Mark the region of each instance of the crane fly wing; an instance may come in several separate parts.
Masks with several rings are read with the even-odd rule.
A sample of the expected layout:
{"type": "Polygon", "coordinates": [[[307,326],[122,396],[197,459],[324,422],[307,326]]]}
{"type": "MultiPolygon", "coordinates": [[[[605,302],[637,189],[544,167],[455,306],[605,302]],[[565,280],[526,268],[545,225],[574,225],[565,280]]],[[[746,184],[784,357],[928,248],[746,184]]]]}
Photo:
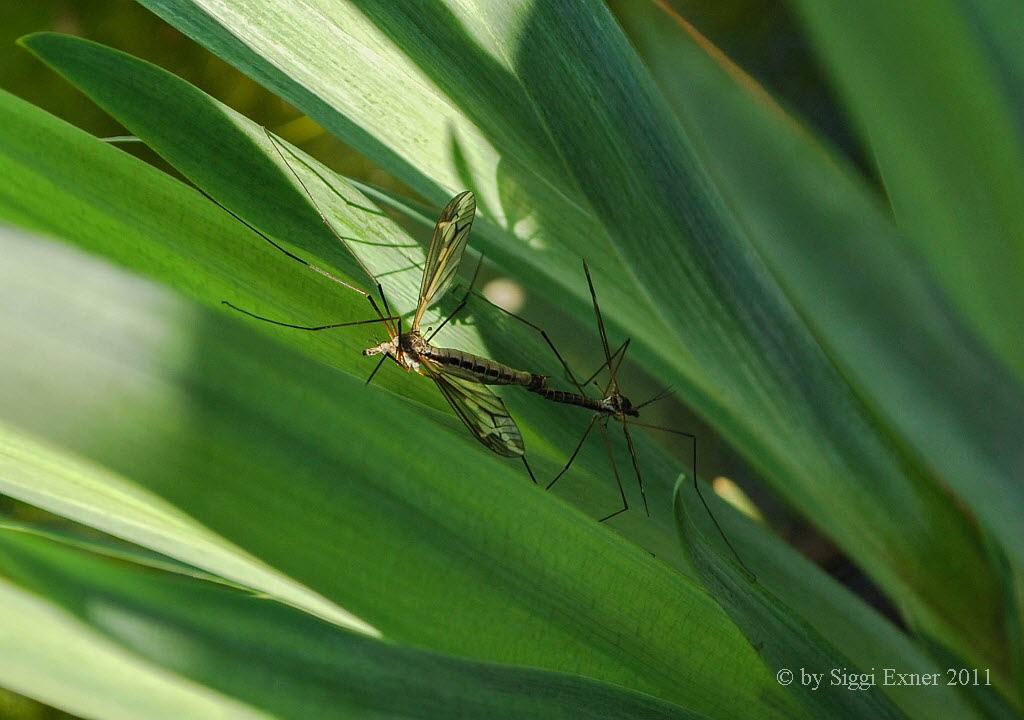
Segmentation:
{"type": "Polygon", "coordinates": [[[523,456],[525,449],[520,431],[501,400],[485,385],[465,379],[443,374],[425,364],[420,367],[428,368],[427,373],[434,381],[455,412],[475,437],[489,449],[498,454],[509,457],[523,456]]]}
{"type": "Polygon", "coordinates": [[[418,331],[424,311],[443,295],[455,276],[467,243],[476,209],[475,195],[470,191],[464,191],[453,198],[442,211],[435,226],[428,253],[420,288],[417,308],[413,321],[413,329],[418,331]]]}

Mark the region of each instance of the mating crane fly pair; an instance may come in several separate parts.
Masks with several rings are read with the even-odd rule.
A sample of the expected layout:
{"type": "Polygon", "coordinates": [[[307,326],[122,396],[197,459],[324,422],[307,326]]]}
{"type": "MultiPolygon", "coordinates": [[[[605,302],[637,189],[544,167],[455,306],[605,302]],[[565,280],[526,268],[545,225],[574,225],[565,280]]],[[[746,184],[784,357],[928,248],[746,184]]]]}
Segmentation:
{"type": "Polygon", "coordinates": [[[295,325],[260,316],[224,301],[229,307],[259,320],[286,327],[310,331],[378,323],[385,327],[390,339],[364,350],[363,355],[382,355],[367,381],[371,380],[388,357],[403,368],[430,377],[470,432],[486,447],[499,455],[521,458],[532,480],[538,482],[526,459],[522,434],[501,400],[487,385],[516,385],[555,402],[581,407],[594,411],[589,424],[561,472],[546,486],[550,488],[567,472],[596,424],[601,432],[620,493],[622,507],[601,519],[601,523],[626,511],[629,507],[607,436],[607,423],[612,419],[620,421],[645,508],[649,515],[643,483],[629,425],[653,428],[689,438],[693,444],[693,481],[699,497],[710,514],[696,480],[696,436],[678,430],[637,422],[641,408],[667,395],[663,392],[648,401],[635,406],[620,391],[616,377],[629,345],[628,339],[612,354],[589,268],[583,263],[601,340],[605,360],[592,376],[579,383],[544,330],[521,318],[517,318],[539,332],[560,363],[578,392],[558,390],[547,386],[547,376],[510,367],[495,361],[456,349],[435,347],[430,340],[466,305],[473,285],[450,315],[425,337],[420,328],[425,311],[439,300],[454,280],[465,249],[476,209],[474,194],[468,190],[455,196],[440,213],[429,247],[411,327],[403,332],[402,318],[392,314],[381,284],[340,235],[317,204],[306,185],[286,159],[275,137],[265,131],[274,149],[317,210],[322,220],[376,285],[383,311],[372,295],[348,283],[285,249],[241,218],[231,213],[282,253],[338,283],[365,296],[377,317],[372,319],[316,326],[295,325]],[[610,378],[600,398],[590,397],[584,389],[606,368],[610,378]]]}

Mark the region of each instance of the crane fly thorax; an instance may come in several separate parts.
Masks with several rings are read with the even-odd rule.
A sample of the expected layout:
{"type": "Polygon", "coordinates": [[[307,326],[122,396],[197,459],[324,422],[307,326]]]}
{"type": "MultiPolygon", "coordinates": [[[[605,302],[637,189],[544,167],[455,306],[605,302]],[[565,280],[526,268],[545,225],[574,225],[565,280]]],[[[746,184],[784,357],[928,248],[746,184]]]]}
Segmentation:
{"type": "Polygon", "coordinates": [[[602,411],[610,415],[625,416],[631,416],[635,417],[639,416],[639,411],[634,407],[629,399],[623,395],[616,393],[601,400],[602,411]]]}
{"type": "Polygon", "coordinates": [[[364,350],[363,354],[367,356],[371,355],[384,354],[390,356],[403,367],[408,370],[420,372],[420,365],[422,357],[429,351],[430,347],[417,330],[408,333],[404,333],[378,345],[364,350]]]}
{"type": "Polygon", "coordinates": [[[423,338],[419,332],[415,330],[404,334],[399,337],[401,353],[417,356],[429,355],[431,347],[427,341],[423,338]]]}

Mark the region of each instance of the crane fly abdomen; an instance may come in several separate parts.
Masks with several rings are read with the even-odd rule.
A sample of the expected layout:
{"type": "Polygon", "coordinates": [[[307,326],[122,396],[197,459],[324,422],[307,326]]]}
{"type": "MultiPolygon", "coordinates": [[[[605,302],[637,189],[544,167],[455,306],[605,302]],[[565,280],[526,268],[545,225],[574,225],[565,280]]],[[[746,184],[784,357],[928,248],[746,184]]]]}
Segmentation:
{"type": "Polygon", "coordinates": [[[442,367],[444,372],[488,385],[517,385],[532,390],[543,387],[546,382],[546,376],[515,369],[489,359],[456,349],[428,346],[420,354],[442,367]]]}
{"type": "Polygon", "coordinates": [[[532,391],[548,400],[564,404],[569,404],[589,409],[602,414],[610,414],[604,400],[598,399],[575,393],[555,389],[544,386],[541,387],[533,388],[532,391]]]}

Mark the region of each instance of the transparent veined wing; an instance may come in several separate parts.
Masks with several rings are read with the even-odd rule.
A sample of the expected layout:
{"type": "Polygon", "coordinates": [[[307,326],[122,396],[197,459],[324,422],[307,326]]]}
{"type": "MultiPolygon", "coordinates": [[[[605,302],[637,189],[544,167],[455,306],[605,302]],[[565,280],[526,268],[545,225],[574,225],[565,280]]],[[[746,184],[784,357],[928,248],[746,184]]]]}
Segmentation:
{"type": "Polygon", "coordinates": [[[473,381],[440,373],[428,363],[420,365],[434,381],[455,412],[477,439],[493,452],[509,457],[523,456],[525,449],[521,433],[502,402],[487,386],[473,381]]]}
{"type": "Polygon", "coordinates": [[[441,297],[455,276],[465,248],[475,214],[476,207],[475,196],[471,191],[464,191],[453,198],[442,211],[435,227],[429,248],[421,284],[417,308],[413,321],[413,329],[418,330],[422,316],[426,309],[441,297]]]}

